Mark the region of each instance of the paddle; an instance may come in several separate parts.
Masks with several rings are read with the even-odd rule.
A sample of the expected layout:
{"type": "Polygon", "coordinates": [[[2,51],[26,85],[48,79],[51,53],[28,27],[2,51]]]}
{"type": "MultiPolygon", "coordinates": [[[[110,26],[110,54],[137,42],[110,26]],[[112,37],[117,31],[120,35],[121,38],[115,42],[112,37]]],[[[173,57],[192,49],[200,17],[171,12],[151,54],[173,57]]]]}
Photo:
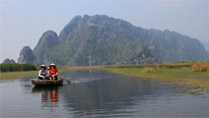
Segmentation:
{"type": "Polygon", "coordinates": [[[68,81],[65,77],[62,77],[63,79],[69,83],[71,83],[69,79],[68,81]]]}

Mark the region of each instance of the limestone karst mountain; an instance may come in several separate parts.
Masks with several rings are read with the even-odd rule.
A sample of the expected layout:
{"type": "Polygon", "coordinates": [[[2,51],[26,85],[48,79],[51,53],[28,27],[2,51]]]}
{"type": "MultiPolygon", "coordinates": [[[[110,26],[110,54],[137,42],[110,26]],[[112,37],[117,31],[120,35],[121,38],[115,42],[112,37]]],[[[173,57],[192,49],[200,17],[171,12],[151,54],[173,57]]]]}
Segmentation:
{"type": "Polygon", "coordinates": [[[103,15],[96,15],[92,16],[84,15],[83,17],[79,16],[74,17],[64,28],[58,36],[54,31],[48,31],[43,34],[33,51],[27,48],[22,49],[18,63],[31,63],[37,65],[44,64],[42,63],[48,64],[52,62],[64,66],[68,65],[73,66],[103,65],[139,64],[143,64],[158,63],[175,61],[182,60],[204,60],[208,59],[207,54],[203,46],[197,39],[188,37],[176,32],[170,31],[169,30],[161,31],[153,29],[146,29],[139,27],[137,27],[126,21],[119,19],[117,19],[103,15]]]}

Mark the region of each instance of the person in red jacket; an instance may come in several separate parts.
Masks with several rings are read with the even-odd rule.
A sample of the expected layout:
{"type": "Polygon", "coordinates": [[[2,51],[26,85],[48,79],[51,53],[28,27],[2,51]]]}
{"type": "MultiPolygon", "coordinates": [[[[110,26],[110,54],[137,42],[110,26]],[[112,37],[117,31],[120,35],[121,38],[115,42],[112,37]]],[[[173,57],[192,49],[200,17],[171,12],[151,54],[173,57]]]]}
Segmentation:
{"type": "Polygon", "coordinates": [[[49,67],[51,68],[49,70],[50,76],[49,80],[57,80],[58,78],[58,71],[56,65],[52,63],[52,65],[51,63],[49,67]]]}

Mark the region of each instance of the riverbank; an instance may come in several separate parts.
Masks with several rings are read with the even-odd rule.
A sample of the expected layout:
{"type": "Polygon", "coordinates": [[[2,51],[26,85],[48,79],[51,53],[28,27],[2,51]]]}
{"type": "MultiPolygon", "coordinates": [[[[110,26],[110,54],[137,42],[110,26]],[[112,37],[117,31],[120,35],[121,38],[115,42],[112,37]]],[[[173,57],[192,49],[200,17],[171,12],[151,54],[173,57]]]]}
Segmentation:
{"type": "MultiPolygon", "coordinates": [[[[138,78],[149,79],[163,80],[167,82],[185,85],[194,85],[194,89],[195,88],[202,91],[208,91],[209,93],[209,73],[208,71],[198,72],[192,71],[192,68],[190,64],[168,64],[166,65],[149,65],[129,66],[93,66],[73,67],[60,67],[58,68],[59,72],[64,72],[69,70],[84,69],[100,69],[107,70],[112,73],[126,75],[136,77],[138,78]]],[[[14,72],[6,72],[0,73],[0,79],[6,79],[19,78],[37,75],[38,71],[38,70],[34,71],[30,71],[14,72]]]]}
{"type": "Polygon", "coordinates": [[[0,72],[0,80],[5,79],[19,78],[33,76],[37,75],[38,71],[22,71],[18,72],[0,72]]]}
{"type": "Polygon", "coordinates": [[[66,67],[62,68],[62,71],[72,70],[79,69],[100,69],[107,70],[112,73],[119,74],[136,77],[139,78],[148,79],[163,80],[163,81],[177,84],[186,85],[193,85],[192,87],[199,91],[208,91],[209,93],[209,72],[208,67],[209,63],[207,62],[198,62],[191,64],[192,63],[172,64],[152,65],[136,65],[114,66],[94,66],[74,67],[66,67]],[[208,69],[205,71],[206,67],[208,69]]]}
{"type": "Polygon", "coordinates": [[[123,66],[119,67],[106,67],[105,69],[112,73],[126,75],[135,77],[140,78],[147,79],[151,79],[164,80],[164,81],[178,84],[187,85],[194,85],[193,88],[195,88],[199,91],[208,91],[209,93],[209,76],[207,71],[203,72],[196,72],[192,71],[191,67],[185,66],[184,65],[180,66],[173,65],[168,68],[166,67],[153,67],[133,66],[128,67],[123,66]]]}

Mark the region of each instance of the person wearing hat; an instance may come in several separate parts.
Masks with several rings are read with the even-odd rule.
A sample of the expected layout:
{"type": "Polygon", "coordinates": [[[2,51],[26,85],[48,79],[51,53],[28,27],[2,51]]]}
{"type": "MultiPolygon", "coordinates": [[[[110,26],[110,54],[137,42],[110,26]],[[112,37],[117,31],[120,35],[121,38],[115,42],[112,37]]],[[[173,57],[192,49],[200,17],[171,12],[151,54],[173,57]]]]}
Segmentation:
{"type": "Polygon", "coordinates": [[[43,80],[44,79],[48,79],[49,75],[48,70],[47,70],[45,65],[44,64],[40,66],[40,70],[38,75],[39,77],[39,79],[43,80]]]}
{"type": "Polygon", "coordinates": [[[49,80],[57,80],[58,79],[57,75],[58,77],[58,71],[55,64],[52,63],[52,65],[51,63],[49,67],[51,68],[49,70],[50,76],[49,80]]]}

